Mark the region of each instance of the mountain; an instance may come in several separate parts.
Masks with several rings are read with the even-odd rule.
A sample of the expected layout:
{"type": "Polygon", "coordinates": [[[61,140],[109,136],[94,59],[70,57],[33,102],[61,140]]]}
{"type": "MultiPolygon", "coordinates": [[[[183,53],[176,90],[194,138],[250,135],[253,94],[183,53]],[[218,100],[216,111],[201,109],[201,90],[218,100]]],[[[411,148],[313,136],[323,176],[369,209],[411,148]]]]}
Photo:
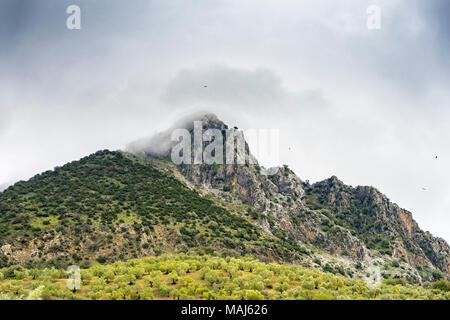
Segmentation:
{"type": "MultiPolygon", "coordinates": [[[[442,239],[433,237],[429,232],[422,231],[412,217],[411,213],[402,209],[373,187],[360,187],[353,188],[344,184],[335,177],[311,185],[303,181],[286,165],[281,167],[272,175],[262,174],[263,169],[257,164],[249,165],[246,161],[245,165],[230,164],[220,165],[214,164],[180,165],[176,168],[184,177],[196,187],[223,201],[250,205],[257,214],[259,226],[267,233],[292,242],[318,249],[338,259],[338,263],[359,274],[364,274],[370,269],[383,269],[382,273],[386,277],[405,277],[412,281],[431,280],[450,276],[450,246],[442,239]]],[[[196,118],[203,124],[202,130],[217,129],[222,131],[224,136],[229,127],[212,114],[205,114],[196,118]]],[[[168,158],[170,150],[155,152],[151,144],[142,144],[138,153],[146,159],[157,157],[168,158]]],[[[191,120],[184,128],[192,132],[191,120]]],[[[322,260],[329,262],[329,257],[322,256],[322,260]]],[[[249,150],[247,142],[244,147],[249,150]]],[[[313,263],[318,267],[321,263],[313,263]]],[[[321,258],[312,258],[317,261],[321,258]]]]}
{"type": "Polygon", "coordinates": [[[394,204],[375,188],[346,186],[335,177],[313,184],[303,181],[286,165],[268,173],[252,155],[246,141],[244,147],[248,155],[243,164],[174,164],[170,159],[170,152],[175,143],[170,139],[173,128],[184,128],[193,134],[193,120],[201,120],[202,130],[215,129],[225,137],[230,128],[213,114],[198,114],[180,122],[172,128],[151,138],[132,143],[127,148],[128,152],[104,150],[13,185],[0,194],[0,267],[18,264],[29,266],[52,266],[63,267],[75,263],[87,268],[95,262],[102,263],[161,254],[194,251],[206,253],[214,251],[229,256],[249,254],[263,261],[290,262],[352,277],[357,276],[372,280],[382,276],[386,278],[402,278],[415,283],[449,277],[450,273],[450,248],[445,241],[421,230],[410,213],[394,204]]]}

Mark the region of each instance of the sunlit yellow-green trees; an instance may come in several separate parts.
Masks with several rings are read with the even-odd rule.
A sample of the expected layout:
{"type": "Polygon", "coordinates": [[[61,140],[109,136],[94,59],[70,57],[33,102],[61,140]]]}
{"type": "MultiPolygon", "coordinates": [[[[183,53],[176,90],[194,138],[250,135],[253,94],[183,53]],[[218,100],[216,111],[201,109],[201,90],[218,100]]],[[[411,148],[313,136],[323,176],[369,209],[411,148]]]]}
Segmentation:
{"type": "Polygon", "coordinates": [[[107,265],[96,264],[90,268],[81,270],[81,289],[73,292],[66,288],[67,272],[56,268],[44,269],[28,269],[20,267],[12,267],[0,269],[0,299],[90,299],[94,300],[109,299],[115,300],[120,299],[148,300],[157,299],[206,299],[210,300],[221,299],[249,300],[272,299],[323,300],[338,299],[342,300],[383,299],[450,299],[450,281],[443,280],[418,286],[409,284],[404,279],[384,279],[377,288],[369,289],[364,279],[350,278],[300,266],[261,262],[247,256],[237,258],[190,254],[177,254],[122,261],[107,265]]]}

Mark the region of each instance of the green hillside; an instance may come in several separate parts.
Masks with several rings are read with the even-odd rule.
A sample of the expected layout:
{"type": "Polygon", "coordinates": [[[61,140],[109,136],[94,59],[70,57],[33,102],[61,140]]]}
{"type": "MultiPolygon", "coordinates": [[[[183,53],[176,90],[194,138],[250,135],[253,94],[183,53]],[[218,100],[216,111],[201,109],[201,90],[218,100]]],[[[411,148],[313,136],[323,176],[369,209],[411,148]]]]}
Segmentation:
{"type": "Polygon", "coordinates": [[[1,254],[0,266],[19,264],[30,267],[39,266],[65,267],[73,263],[86,267],[96,262],[102,263],[163,253],[185,252],[192,248],[202,247],[206,250],[227,250],[232,254],[248,253],[259,256],[291,260],[305,251],[299,246],[287,243],[268,235],[251,223],[251,219],[240,211],[233,212],[211,199],[203,197],[195,190],[190,189],[171,174],[131,155],[104,150],[82,159],[40,174],[25,182],[18,182],[0,194],[0,240],[1,254]]]}

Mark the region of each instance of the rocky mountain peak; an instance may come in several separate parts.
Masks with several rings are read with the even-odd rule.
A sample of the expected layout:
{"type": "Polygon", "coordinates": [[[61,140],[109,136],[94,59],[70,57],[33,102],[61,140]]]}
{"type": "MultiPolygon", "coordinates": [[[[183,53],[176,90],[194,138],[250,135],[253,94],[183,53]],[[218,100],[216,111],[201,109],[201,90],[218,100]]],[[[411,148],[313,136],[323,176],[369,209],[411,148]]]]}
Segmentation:
{"type": "Polygon", "coordinates": [[[221,130],[228,129],[228,126],[215,115],[216,114],[211,113],[207,113],[200,117],[198,121],[201,121],[203,124],[203,129],[207,130],[208,129],[219,129],[221,130]]]}
{"type": "MultiPolygon", "coordinates": [[[[209,193],[219,200],[237,205],[248,205],[258,217],[257,223],[266,233],[289,240],[290,245],[310,245],[336,257],[361,261],[371,261],[375,256],[388,265],[397,258],[408,265],[395,271],[397,276],[404,276],[414,280],[431,279],[439,275],[446,276],[450,275],[450,248],[446,242],[422,231],[412,217],[412,214],[393,203],[383,194],[374,187],[366,186],[353,187],[346,185],[335,176],[313,184],[305,183],[287,166],[281,166],[269,175],[257,164],[256,159],[254,163],[236,164],[183,164],[176,166],[179,173],[197,188],[209,193]]],[[[202,130],[218,129],[224,133],[229,127],[214,114],[202,113],[187,118],[174,126],[185,128],[192,133],[195,121],[202,121],[202,130]]],[[[145,158],[166,157],[170,154],[170,148],[161,153],[155,152],[154,145],[169,147],[174,146],[169,137],[172,128],[149,140],[147,146],[142,154],[145,158]]],[[[246,151],[250,154],[248,145],[245,141],[246,151]]]]}
{"type": "Polygon", "coordinates": [[[152,136],[143,138],[130,143],[125,147],[125,151],[144,157],[160,158],[161,159],[169,157],[172,149],[178,142],[172,140],[172,133],[178,129],[185,129],[192,133],[196,121],[202,122],[203,130],[212,129],[216,129],[223,130],[229,127],[218,118],[215,114],[206,112],[198,112],[184,117],[175,122],[175,124],[169,128],[152,136]]]}

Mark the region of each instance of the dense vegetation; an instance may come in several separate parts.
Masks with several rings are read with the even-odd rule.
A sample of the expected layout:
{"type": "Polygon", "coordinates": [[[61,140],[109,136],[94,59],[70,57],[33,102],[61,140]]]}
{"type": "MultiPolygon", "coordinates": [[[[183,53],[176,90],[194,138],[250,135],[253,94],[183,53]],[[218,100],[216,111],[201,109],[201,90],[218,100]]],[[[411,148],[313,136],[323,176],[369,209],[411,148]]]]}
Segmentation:
{"type": "MultiPolygon", "coordinates": [[[[373,187],[353,187],[345,185],[335,177],[328,179],[305,187],[308,210],[320,214],[322,222],[321,229],[332,239],[335,231],[342,227],[363,242],[365,247],[388,257],[394,257],[394,248],[398,249],[396,258],[407,263],[410,259],[416,261],[413,265],[415,271],[405,276],[412,281],[416,281],[416,274],[419,274],[421,279],[437,281],[444,278],[448,268],[448,257],[449,251],[448,246],[442,239],[434,238],[431,234],[420,229],[412,217],[411,213],[390,202],[388,198],[373,187]],[[400,251],[404,252],[399,256],[397,255],[400,251]],[[416,263],[422,260],[422,264],[416,263]]],[[[300,214],[298,218],[304,220],[309,218],[305,212],[300,214]]]]}
{"type": "Polygon", "coordinates": [[[299,299],[303,300],[348,299],[450,299],[450,282],[442,280],[422,287],[407,284],[403,279],[384,279],[378,288],[369,289],[362,279],[352,279],[294,265],[284,265],[273,263],[264,263],[249,257],[236,258],[213,255],[178,254],[130,260],[126,262],[118,262],[108,265],[97,264],[88,269],[81,269],[81,290],[70,291],[66,286],[67,273],[62,269],[27,269],[19,267],[0,268],[0,299],[137,299],[141,300],[156,299],[243,299],[248,300],[271,299],[299,299]]]}
{"type": "Polygon", "coordinates": [[[395,239],[384,234],[383,224],[377,215],[379,207],[375,205],[369,206],[356,196],[355,192],[348,186],[342,185],[340,190],[336,194],[336,199],[333,204],[328,203],[328,197],[332,188],[332,183],[317,183],[307,190],[307,202],[310,208],[315,209],[321,209],[330,219],[330,223],[324,228],[336,225],[343,226],[359,237],[369,249],[375,249],[385,254],[392,255],[389,243],[395,239]]]}
{"type": "Polygon", "coordinates": [[[263,250],[265,254],[290,260],[303,253],[303,249],[270,236],[252,224],[250,215],[231,211],[213,199],[207,198],[182,183],[171,174],[133,156],[119,152],[112,152],[105,150],[38,175],[27,181],[18,182],[0,194],[0,247],[5,246],[0,258],[0,266],[22,263],[27,267],[44,266],[64,267],[76,263],[86,268],[96,262],[110,262],[154,254],[184,252],[191,248],[202,246],[248,253],[256,255],[263,250]]]}

